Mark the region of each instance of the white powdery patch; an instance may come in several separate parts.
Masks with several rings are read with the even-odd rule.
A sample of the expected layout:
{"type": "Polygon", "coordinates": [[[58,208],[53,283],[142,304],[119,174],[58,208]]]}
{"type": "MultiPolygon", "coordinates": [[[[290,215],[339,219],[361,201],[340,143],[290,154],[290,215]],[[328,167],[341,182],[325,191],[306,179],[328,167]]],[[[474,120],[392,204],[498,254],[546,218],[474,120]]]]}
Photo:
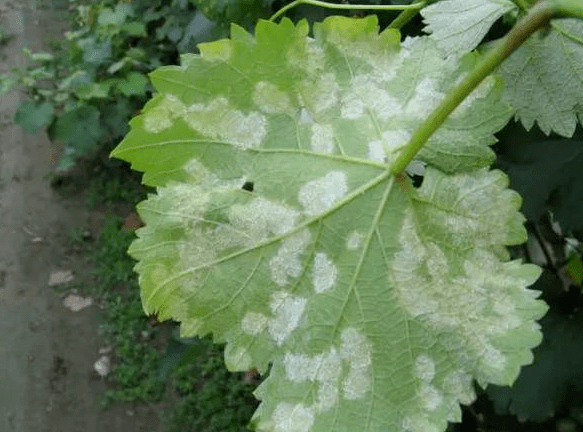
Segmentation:
{"type": "Polygon", "coordinates": [[[289,65],[293,68],[298,68],[303,70],[309,74],[318,73],[324,70],[326,65],[325,53],[324,51],[313,38],[307,37],[305,46],[298,49],[298,45],[292,44],[287,53],[286,58],[289,65]]]}
{"type": "Polygon", "coordinates": [[[341,341],[340,354],[341,358],[349,363],[349,371],[343,383],[344,398],[351,400],[363,398],[370,388],[371,384],[372,347],[368,339],[355,328],[346,328],[341,335],[341,341]]]}
{"type": "Polygon", "coordinates": [[[243,332],[250,335],[257,335],[263,331],[267,325],[268,319],[264,314],[253,312],[248,312],[242,320],[241,325],[243,332]]]}
{"type": "Polygon", "coordinates": [[[355,231],[350,234],[346,242],[346,249],[350,251],[352,251],[357,250],[360,246],[364,237],[363,235],[355,231]]]}
{"type": "Polygon", "coordinates": [[[398,151],[404,147],[411,138],[411,132],[404,130],[394,130],[386,131],[381,135],[381,140],[371,141],[368,146],[369,151],[368,154],[369,159],[380,162],[391,162],[395,160],[398,155],[398,151]]]}
{"type": "Polygon", "coordinates": [[[475,401],[476,396],[472,384],[472,377],[468,374],[460,370],[449,373],[444,379],[441,386],[444,391],[448,394],[453,395],[459,399],[460,403],[468,405],[475,401]]]}
{"type": "Polygon", "coordinates": [[[334,135],[332,127],[329,125],[322,125],[315,123],[312,127],[311,146],[314,151],[321,153],[331,153],[334,151],[335,145],[334,135]]]}
{"type": "Polygon", "coordinates": [[[270,309],[275,316],[268,321],[268,329],[271,336],[275,341],[280,346],[298,326],[307,302],[306,298],[291,295],[284,291],[278,291],[273,293],[270,303],[270,309]]]}
{"type": "Polygon", "coordinates": [[[316,398],[313,408],[315,412],[320,412],[325,411],[333,407],[339,401],[339,381],[342,370],[342,362],[338,353],[335,348],[331,348],[328,353],[311,356],[303,354],[286,354],[284,358],[284,365],[286,372],[286,377],[291,381],[295,383],[300,383],[308,381],[318,383],[318,388],[316,398]]]}
{"type": "Polygon", "coordinates": [[[408,103],[405,109],[406,113],[417,118],[426,118],[441,101],[445,95],[437,90],[433,80],[429,78],[424,78],[416,87],[414,96],[408,103]]]}
{"type": "Polygon", "coordinates": [[[362,117],[368,112],[372,113],[381,120],[386,120],[395,114],[399,113],[401,104],[394,98],[389,95],[386,90],[382,89],[374,79],[369,75],[361,75],[354,78],[350,89],[343,95],[341,103],[341,117],[347,119],[354,120],[362,117]]]}
{"type": "Polygon", "coordinates": [[[226,98],[221,97],[212,101],[208,104],[194,104],[188,107],[184,115],[184,119],[191,128],[212,139],[220,139],[228,142],[243,149],[253,148],[260,145],[267,132],[267,121],[263,115],[255,112],[245,114],[238,110],[231,108],[226,98]]]}
{"type": "Polygon", "coordinates": [[[306,214],[313,216],[319,215],[334,205],[334,203],[346,195],[348,190],[346,173],[339,171],[331,171],[325,176],[319,179],[308,182],[300,188],[298,199],[305,209],[306,214]]]}
{"type": "Polygon", "coordinates": [[[310,112],[305,108],[301,108],[299,112],[299,120],[300,122],[308,125],[312,125],[314,124],[314,120],[310,112]]]}
{"type": "Polygon", "coordinates": [[[308,432],[312,427],[314,420],[314,413],[312,409],[300,404],[293,404],[286,402],[280,402],[277,406],[273,413],[271,418],[274,432],[308,432]]]}
{"type": "Polygon", "coordinates": [[[418,395],[420,398],[425,409],[430,411],[434,411],[442,404],[443,398],[440,392],[438,392],[436,388],[430,385],[426,384],[422,384],[419,389],[418,395]]]}
{"type": "Polygon", "coordinates": [[[272,83],[261,81],[256,84],[253,95],[253,102],[259,107],[262,112],[270,114],[290,112],[292,108],[289,96],[272,83]]]}
{"type": "Polygon", "coordinates": [[[167,94],[159,104],[144,114],[143,126],[146,131],[150,133],[158,133],[171,127],[175,119],[183,116],[186,109],[185,105],[175,96],[171,94],[167,94]]]}
{"type": "Polygon", "coordinates": [[[336,105],[338,101],[339,86],[333,73],[323,73],[323,74],[313,77],[305,79],[299,84],[299,93],[302,104],[308,107],[313,113],[317,114],[336,105]]]}
{"type": "Polygon", "coordinates": [[[234,230],[234,235],[240,236],[245,240],[241,241],[248,246],[252,246],[257,243],[266,239],[270,234],[281,235],[287,233],[296,226],[300,213],[292,208],[262,198],[258,198],[244,205],[233,205],[230,210],[229,219],[230,223],[234,230]]]}
{"type": "Polygon", "coordinates": [[[331,289],[336,281],[338,274],[338,269],[325,253],[320,252],[315,255],[312,273],[312,281],[315,292],[319,294],[331,289]]]}
{"type": "Polygon", "coordinates": [[[284,365],[287,379],[295,383],[301,383],[307,381],[315,381],[316,375],[322,362],[323,355],[321,354],[311,357],[305,354],[293,354],[289,353],[284,356],[284,365]]]}
{"type": "Polygon", "coordinates": [[[284,286],[290,283],[290,278],[296,278],[301,274],[302,268],[301,256],[311,240],[311,235],[309,229],[305,229],[288,238],[282,242],[277,254],[269,262],[272,280],[279,286],[284,286]]]}
{"type": "Polygon", "coordinates": [[[427,383],[431,382],[435,376],[435,362],[428,356],[423,354],[418,356],[415,360],[414,370],[417,377],[423,381],[427,383]]]}

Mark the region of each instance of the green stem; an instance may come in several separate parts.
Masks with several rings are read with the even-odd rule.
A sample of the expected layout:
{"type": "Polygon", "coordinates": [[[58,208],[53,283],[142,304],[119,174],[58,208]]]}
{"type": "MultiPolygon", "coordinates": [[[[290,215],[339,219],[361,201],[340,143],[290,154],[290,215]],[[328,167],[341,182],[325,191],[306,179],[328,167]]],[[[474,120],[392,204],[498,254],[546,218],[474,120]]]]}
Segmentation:
{"type": "Polygon", "coordinates": [[[524,12],[528,11],[530,8],[530,4],[525,0],[512,0],[513,3],[524,12]]]}
{"type": "Polygon", "coordinates": [[[416,3],[420,7],[417,9],[407,9],[401,12],[391,23],[388,28],[396,29],[400,29],[406,24],[413,18],[414,18],[421,8],[422,9],[427,3],[427,1],[416,3]]]}
{"type": "Polygon", "coordinates": [[[424,6],[426,2],[424,1],[408,5],[378,5],[356,4],[340,4],[317,0],[296,0],[283,7],[272,16],[269,21],[274,21],[287,11],[299,5],[303,4],[321,7],[329,9],[358,10],[371,10],[394,11],[414,10],[416,12],[424,6]]]}
{"type": "Polygon", "coordinates": [[[549,25],[551,18],[562,11],[555,8],[555,3],[546,0],[542,0],[530,10],[528,14],[521,20],[517,24],[495,48],[488,52],[478,66],[453,89],[415,132],[408,143],[390,169],[393,175],[403,172],[419,151],[431,136],[445,121],[454,110],[467,96],[515,50],[519,47],[536,31],[549,25]]]}

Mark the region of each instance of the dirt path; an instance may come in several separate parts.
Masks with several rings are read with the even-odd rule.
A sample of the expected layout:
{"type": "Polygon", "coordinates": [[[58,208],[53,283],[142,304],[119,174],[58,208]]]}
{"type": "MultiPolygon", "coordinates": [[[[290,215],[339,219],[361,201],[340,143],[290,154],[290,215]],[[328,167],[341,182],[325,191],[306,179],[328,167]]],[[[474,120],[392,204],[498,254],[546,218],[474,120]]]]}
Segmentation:
{"type": "MultiPolygon", "coordinates": [[[[67,248],[67,236],[73,228],[85,225],[89,216],[82,204],[62,199],[51,190],[47,178],[54,164],[53,149],[43,132],[31,136],[10,122],[21,97],[17,92],[0,98],[0,289],[0,432],[94,432],[106,430],[113,432],[162,431],[158,417],[147,407],[121,406],[105,411],[99,408],[104,383],[93,370],[93,363],[99,356],[100,342],[98,338],[99,308],[94,305],[75,314],[62,306],[62,297],[48,286],[49,275],[55,270],[74,269],[83,264],[81,258],[72,258],[67,248]]],[[[0,0],[0,19],[6,31],[17,36],[0,53],[3,57],[0,66],[1,71],[22,63],[20,52],[23,47],[41,49],[49,28],[55,30],[53,2],[34,0],[0,0]]]]}

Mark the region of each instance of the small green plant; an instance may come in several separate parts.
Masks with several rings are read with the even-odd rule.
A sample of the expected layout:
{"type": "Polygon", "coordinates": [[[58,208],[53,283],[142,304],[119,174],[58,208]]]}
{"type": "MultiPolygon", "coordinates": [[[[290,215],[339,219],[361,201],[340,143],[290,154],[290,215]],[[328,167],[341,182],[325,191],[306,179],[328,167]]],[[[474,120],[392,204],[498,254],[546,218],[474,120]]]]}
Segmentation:
{"type": "Polygon", "coordinates": [[[469,1],[451,0],[378,6],[400,12],[389,28],[379,33],[376,17],[357,19],[331,17],[311,27],[305,23],[259,21],[253,36],[233,25],[230,38],[200,46],[201,55],[182,56],[182,66],[160,68],[149,76],[157,93],[131,123],[131,131],[113,153],[144,173],[143,182],[158,190],[138,207],[145,225],[128,251],[137,259],[144,310],[180,322],[182,337],[211,334],[215,342],[225,343],[225,362],[232,371],[255,369],[270,375],[254,393],[262,402],[251,421],[256,430],[270,432],[347,431],[440,431],[461,418],[460,404],[475,400],[474,378],[480,386],[512,384],[522,366],[532,361],[531,349],[542,341],[537,323],[548,308],[528,287],[541,275],[538,267],[511,259],[506,247],[526,241],[519,195],[509,190],[507,176],[492,170],[494,136],[514,115],[529,129],[536,120],[543,131],[573,136],[583,96],[575,65],[583,63],[580,45],[583,22],[564,17],[583,17],[581,1],[469,1]],[[501,17],[517,22],[501,41],[474,51],[494,22],[501,17]],[[402,39],[398,30],[420,11],[426,21],[428,36],[402,39]],[[541,94],[560,94],[558,111],[541,94]],[[420,185],[412,183],[412,176],[423,177],[420,185]],[[544,27],[547,34],[529,37],[544,27]]]}
{"type": "Polygon", "coordinates": [[[54,52],[33,52],[27,48],[23,52],[31,65],[25,69],[16,69],[0,77],[0,93],[17,88],[25,90],[30,98],[19,107],[15,117],[16,122],[32,134],[45,125],[51,140],[63,143],[65,148],[59,169],[69,169],[80,156],[91,157],[103,147],[110,149],[127,131],[128,120],[145,101],[152,89],[145,74],[160,65],[176,62],[179,49],[189,50],[202,36],[193,31],[184,31],[197,15],[194,6],[186,1],[158,0],[154,1],[136,0],[129,2],[110,0],[103,0],[93,3],[73,2],[76,12],[76,28],[67,33],[65,39],[53,44],[54,52]]]}

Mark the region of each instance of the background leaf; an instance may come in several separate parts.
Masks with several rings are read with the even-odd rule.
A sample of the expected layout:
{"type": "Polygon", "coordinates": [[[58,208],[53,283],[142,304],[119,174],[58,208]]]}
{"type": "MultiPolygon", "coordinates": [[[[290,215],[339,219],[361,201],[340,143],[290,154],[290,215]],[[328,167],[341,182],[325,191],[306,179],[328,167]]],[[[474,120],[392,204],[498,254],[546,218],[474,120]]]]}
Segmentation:
{"type": "Polygon", "coordinates": [[[517,9],[516,5],[510,0],[442,0],[434,3],[420,10],[426,25],[424,29],[444,52],[445,55],[466,53],[477,47],[496,20],[509,12],[517,9]]]}
{"type": "Polygon", "coordinates": [[[58,140],[62,140],[72,151],[76,156],[86,154],[94,150],[102,138],[102,131],[100,121],[100,114],[98,109],[92,106],[81,106],[67,112],[58,118],[52,126],[49,132],[51,139],[58,140]]]}
{"type": "Polygon", "coordinates": [[[516,117],[528,131],[536,123],[547,136],[551,131],[566,137],[571,137],[583,113],[583,21],[573,19],[552,20],[548,34],[539,34],[530,38],[501,65],[501,72],[506,81],[506,98],[516,110],[516,117]]]}
{"type": "Polygon", "coordinates": [[[32,101],[26,101],[20,105],[15,115],[15,122],[30,133],[34,133],[41,127],[49,124],[53,119],[53,113],[54,107],[50,102],[36,103],[32,101]]]}

